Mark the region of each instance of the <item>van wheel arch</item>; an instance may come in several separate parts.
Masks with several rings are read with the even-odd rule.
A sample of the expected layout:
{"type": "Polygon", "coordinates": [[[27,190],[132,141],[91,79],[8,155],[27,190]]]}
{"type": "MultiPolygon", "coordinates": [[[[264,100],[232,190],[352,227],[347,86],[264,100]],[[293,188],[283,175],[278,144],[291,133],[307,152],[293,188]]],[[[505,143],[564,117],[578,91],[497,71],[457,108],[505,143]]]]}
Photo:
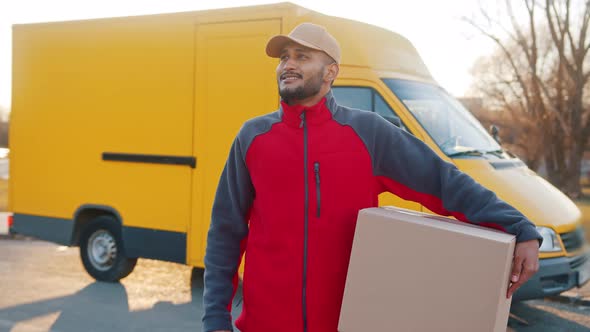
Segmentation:
{"type": "Polygon", "coordinates": [[[91,221],[100,216],[106,215],[112,217],[119,225],[122,229],[122,219],[120,215],[117,210],[109,206],[92,204],[86,204],[79,207],[74,214],[74,228],[72,233],[71,242],[70,240],[72,246],[80,246],[80,236],[82,231],[91,221]]]}

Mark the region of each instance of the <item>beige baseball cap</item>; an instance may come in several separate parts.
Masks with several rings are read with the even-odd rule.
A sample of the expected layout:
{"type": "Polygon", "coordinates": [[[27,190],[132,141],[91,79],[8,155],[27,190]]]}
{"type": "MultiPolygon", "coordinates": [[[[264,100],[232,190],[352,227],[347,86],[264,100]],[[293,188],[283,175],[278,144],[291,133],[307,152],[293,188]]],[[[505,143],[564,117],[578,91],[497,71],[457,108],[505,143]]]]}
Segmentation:
{"type": "Polygon", "coordinates": [[[266,47],[266,52],[268,56],[276,58],[280,57],[281,52],[285,45],[291,41],[309,48],[322,51],[328,55],[339,64],[341,57],[341,53],[339,44],[333,36],[329,34],[327,30],[322,26],[311,23],[302,23],[293,29],[289,35],[276,35],[269,40],[266,47]]]}

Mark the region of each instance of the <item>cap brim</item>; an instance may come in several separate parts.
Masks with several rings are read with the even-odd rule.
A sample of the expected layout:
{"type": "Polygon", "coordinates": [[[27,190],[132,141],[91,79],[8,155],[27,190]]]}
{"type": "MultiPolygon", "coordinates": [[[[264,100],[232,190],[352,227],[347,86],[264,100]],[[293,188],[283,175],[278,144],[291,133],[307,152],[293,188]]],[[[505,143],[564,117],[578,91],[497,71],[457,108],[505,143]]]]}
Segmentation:
{"type": "Polygon", "coordinates": [[[306,47],[316,50],[322,51],[321,49],[311,44],[304,41],[287,36],[283,35],[278,35],[271,38],[268,42],[266,48],[266,52],[268,56],[275,58],[279,58],[284,47],[289,43],[293,42],[306,47]]]}

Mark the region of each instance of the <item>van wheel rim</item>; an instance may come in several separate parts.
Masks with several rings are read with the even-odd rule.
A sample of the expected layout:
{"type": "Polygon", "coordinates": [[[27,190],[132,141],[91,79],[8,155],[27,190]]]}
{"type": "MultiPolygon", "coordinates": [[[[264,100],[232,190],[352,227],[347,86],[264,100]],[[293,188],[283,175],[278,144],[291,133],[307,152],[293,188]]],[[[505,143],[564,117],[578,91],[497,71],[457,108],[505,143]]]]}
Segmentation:
{"type": "Polygon", "coordinates": [[[115,261],[117,256],[117,249],[115,240],[111,233],[105,230],[99,230],[93,233],[88,242],[88,246],[87,251],[90,262],[97,270],[106,271],[113,267],[115,261]]]}

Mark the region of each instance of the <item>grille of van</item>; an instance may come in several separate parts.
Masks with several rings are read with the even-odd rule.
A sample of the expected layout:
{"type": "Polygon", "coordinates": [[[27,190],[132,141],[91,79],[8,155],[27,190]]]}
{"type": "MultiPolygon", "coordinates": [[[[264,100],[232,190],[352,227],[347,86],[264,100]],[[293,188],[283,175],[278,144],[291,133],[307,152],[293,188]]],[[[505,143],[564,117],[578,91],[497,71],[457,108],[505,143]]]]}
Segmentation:
{"type": "Polygon", "coordinates": [[[570,265],[572,269],[576,269],[583,265],[588,259],[588,256],[586,255],[583,255],[575,257],[570,261],[570,265]]]}
{"type": "Polygon", "coordinates": [[[560,234],[562,241],[567,252],[573,252],[582,248],[584,243],[584,234],[583,229],[580,227],[574,231],[560,234]]]}

